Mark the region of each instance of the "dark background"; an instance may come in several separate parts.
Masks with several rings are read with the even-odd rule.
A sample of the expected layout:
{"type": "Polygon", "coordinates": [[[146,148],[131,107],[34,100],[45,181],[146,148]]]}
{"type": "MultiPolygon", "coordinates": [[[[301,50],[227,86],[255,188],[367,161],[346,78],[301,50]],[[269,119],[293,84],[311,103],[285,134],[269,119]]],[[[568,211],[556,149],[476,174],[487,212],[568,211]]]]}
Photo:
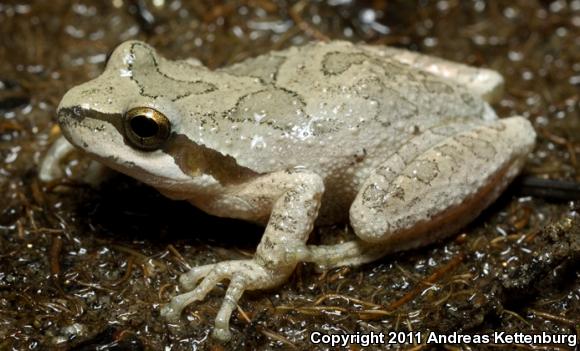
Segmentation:
{"type": "MultiPolygon", "coordinates": [[[[578,202],[547,199],[528,195],[515,184],[474,223],[453,238],[420,250],[394,255],[361,267],[318,272],[308,265],[301,265],[288,283],[275,291],[246,293],[231,323],[234,338],[225,346],[208,338],[226,285],[216,288],[207,299],[186,309],[180,325],[170,327],[159,315],[160,305],[177,293],[176,278],[187,266],[251,256],[263,229],[239,222],[208,217],[184,203],[169,201],[149,188],[123,176],[115,176],[96,190],[78,182],[84,163],[80,153],[67,161],[68,177],[57,184],[41,184],[36,177],[39,159],[59,133],[53,114],[65,90],[101,73],[107,55],[118,43],[130,39],[145,40],[170,59],[196,57],[212,69],[266,52],[314,40],[341,39],[401,47],[474,65],[493,68],[506,76],[507,94],[495,107],[501,116],[520,115],[529,118],[538,131],[538,144],[524,171],[525,176],[558,181],[579,181],[580,133],[580,1],[511,0],[507,1],[285,1],[265,0],[215,1],[141,0],[75,1],[0,1],[0,289],[0,349],[92,349],[99,345],[115,349],[250,349],[311,349],[307,336],[313,331],[331,333],[421,331],[480,333],[501,330],[534,333],[579,333],[580,298],[578,202]]],[[[342,240],[352,235],[346,225],[316,229],[310,242],[314,243],[342,240]]],[[[481,349],[481,346],[447,345],[447,349],[481,349]]],[[[431,349],[424,345],[393,346],[411,350],[431,349]]],[[[510,349],[514,346],[496,345],[488,349],[510,349]]],[[[522,349],[534,349],[529,345],[518,345],[522,349]]]]}

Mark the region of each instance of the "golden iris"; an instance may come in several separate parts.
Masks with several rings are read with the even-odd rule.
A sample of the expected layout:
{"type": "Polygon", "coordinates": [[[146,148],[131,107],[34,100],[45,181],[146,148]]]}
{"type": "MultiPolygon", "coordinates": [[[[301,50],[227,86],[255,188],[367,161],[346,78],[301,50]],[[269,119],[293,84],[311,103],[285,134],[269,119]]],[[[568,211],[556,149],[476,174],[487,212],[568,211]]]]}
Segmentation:
{"type": "Polygon", "coordinates": [[[124,117],[125,138],[136,148],[147,151],[152,151],[160,148],[168,138],[170,134],[171,125],[167,117],[157,110],[147,107],[136,107],[127,111],[124,117]]]}

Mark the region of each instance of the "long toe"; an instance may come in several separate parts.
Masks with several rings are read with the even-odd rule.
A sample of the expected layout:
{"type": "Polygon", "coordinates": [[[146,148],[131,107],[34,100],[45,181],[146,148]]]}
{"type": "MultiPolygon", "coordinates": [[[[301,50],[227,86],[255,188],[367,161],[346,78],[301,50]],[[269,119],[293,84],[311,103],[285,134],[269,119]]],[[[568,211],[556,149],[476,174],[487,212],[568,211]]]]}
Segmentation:
{"type": "Polygon", "coordinates": [[[274,273],[266,269],[261,265],[253,260],[241,260],[237,261],[227,261],[212,265],[197,267],[181,276],[180,281],[184,287],[194,285],[201,279],[198,285],[192,291],[176,296],[162,309],[161,314],[170,321],[178,320],[183,309],[193,302],[203,300],[210,291],[222,280],[229,279],[230,283],[225,295],[224,300],[216,317],[213,335],[217,340],[226,341],[231,338],[229,323],[232,313],[245,290],[251,290],[271,288],[286,280],[291,270],[283,271],[274,273]]]}
{"type": "Polygon", "coordinates": [[[186,290],[193,290],[196,286],[198,282],[209,274],[215,266],[215,264],[209,264],[192,268],[191,270],[183,274],[179,277],[179,281],[182,288],[186,290]]]}

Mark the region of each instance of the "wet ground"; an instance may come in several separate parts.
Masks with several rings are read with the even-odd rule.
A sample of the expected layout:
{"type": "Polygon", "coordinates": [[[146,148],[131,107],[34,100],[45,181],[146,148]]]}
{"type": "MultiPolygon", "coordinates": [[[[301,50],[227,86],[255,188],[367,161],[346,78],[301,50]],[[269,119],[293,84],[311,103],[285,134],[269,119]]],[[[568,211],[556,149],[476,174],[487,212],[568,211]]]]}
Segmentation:
{"type": "MultiPolygon", "coordinates": [[[[220,1],[125,0],[68,2],[60,1],[0,1],[0,251],[0,350],[45,349],[79,350],[106,349],[311,349],[308,337],[311,332],[340,333],[403,331],[485,333],[496,331],[580,334],[579,203],[573,200],[575,183],[580,181],[580,1],[359,1],[340,0],[287,2],[270,0],[220,1]],[[134,38],[148,41],[168,58],[196,57],[212,69],[275,49],[315,40],[342,39],[402,47],[500,71],[507,79],[507,95],[495,106],[502,117],[518,114],[530,119],[538,131],[538,145],[525,168],[527,179],[546,180],[541,196],[531,196],[530,187],[515,184],[473,224],[448,240],[423,249],[394,255],[361,267],[318,272],[308,265],[300,265],[290,281],[277,290],[245,294],[232,319],[233,340],[220,345],[208,337],[226,285],[214,290],[207,300],[186,309],[180,325],[172,326],[159,317],[159,307],[178,291],[175,278],[190,265],[251,256],[259,240],[262,229],[248,224],[206,216],[185,203],[169,201],[151,189],[119,174],[95,189],[78,182],[83,157],[79,154],[67,161],[68,178],[54,184],[41,184],[36,177],[41,155],[59,134],[53,114],[65,90],[101,73],[108,53],[120,42],[134,38]],[[557,192],[562,183],[571,189],[557,192]]],[[[349,236],[347,226],[316,229],[312,243],[349,236]]],[[[519,349],[569,349],[563,345],[518,345],[519,349]]],[[[445,345],[450,350],[483,349],[476,345],[445,345]]],[[[416,350],[433,348],[420,344],[389,347],[416,350]]],[[[511,349],[515,346],[488,345],[487,349],[511,349]]]]}

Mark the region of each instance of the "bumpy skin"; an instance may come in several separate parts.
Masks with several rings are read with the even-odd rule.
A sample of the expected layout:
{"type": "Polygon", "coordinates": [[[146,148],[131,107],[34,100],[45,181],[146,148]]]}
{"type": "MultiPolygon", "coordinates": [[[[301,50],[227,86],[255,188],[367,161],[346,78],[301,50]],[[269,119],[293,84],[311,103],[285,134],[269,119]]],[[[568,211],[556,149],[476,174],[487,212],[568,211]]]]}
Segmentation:
{"type": "MultiPolygon", "coordinates": [[[[424,245],[455,231],[478,215],[516,176],[534,144],[535,134],[529,122],[519,116],[498,120],[488,103],[500,95],[503,80],[499,74],[397,49],[355,45],[345,42],[314,43],[264,55],[213,72],[198,63],[165,60],[146,44],[131,40],[115,49],[102,76],[70,90],[60,103],[58,116],[65,138],[103,163],[151,185],[171,198],[185,199],[213,215],[239,218],[265,224],[265,233],[252,260],[228,261],[192,269],[180,278],[183,287],[192,291],[173,298],[161,313],[171,320],[177,320],[184,306],[202,299],[221,279],[231,280],[216,322],[214,336],[224,340],[229,339],[229,318],[244,290],[270,288],[283,283],[301,260],[327,267],[368,262],[393,251],[424,245]],[[142,106],[155,108],[171,121],[171,136],[161,149],[147,152],[134,149],[124,136],[123,115],[129,109],[142,106]],[[348,219],[360,240],[333,246],[309,246],[305,245],[314,223],[333,223],[348,219]]],[[[40,177],[49,178],[63,149],[62,145],[43,165],[40,177]]]]}

